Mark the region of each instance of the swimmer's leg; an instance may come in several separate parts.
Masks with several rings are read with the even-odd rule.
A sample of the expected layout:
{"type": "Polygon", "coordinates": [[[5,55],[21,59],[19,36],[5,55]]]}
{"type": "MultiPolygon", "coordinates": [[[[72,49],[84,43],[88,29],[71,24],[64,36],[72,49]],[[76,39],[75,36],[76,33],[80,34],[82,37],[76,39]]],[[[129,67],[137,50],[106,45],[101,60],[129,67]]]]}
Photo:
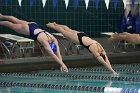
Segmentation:
{"type": "Polygon", "coordinates": [[[64,36],[65,37],[69,39],[70,40],[75,43],[79,43],[78,37],[77,36],[77,32],[71,31],[70,30],[68,31],[66,30],[62,27],[58,25],[56,25],[53,23],[48,23],[47,25],[48,27],[53,29],[63,34],[64,36]]]}
{"type": "Polygon", "coordinates": [[[0,25],[11,28],[13,30],[14,30],[19,33],[24,34],[26,33],[22,32],[23,26],[22,28],[22,24],[14,24],[8,21],[0,21],[0,25]]]}
{"type": "Polygon", "coordinates": [[[61,26],[55,23],[48,23],[47,26],[48,27],[53,29],[65,35],[65,34],[69,33],[67,34],[73,33],[71,31],[67,31],[72,29],[65,29],[61,26]]]}
{"type": "Polygon", "coordinates": [[[27,22],[19,19],[13,16],[9,16],[0,14],[0,19],[4,19],[12,22],[18,24],[22,24],[27,23],[27,22]]]}
{"type": "Polygon", "coordinates": [[[49,27],[50,26],[51,28],[51,25],[59,26],[60,27],[66,31],[68,31],[74,33],[78,33],[78,31],[70,29],[69,27],[65,25],[61,25],[54,22],[52,23],[48,23],[47,26],[49,27]]]}

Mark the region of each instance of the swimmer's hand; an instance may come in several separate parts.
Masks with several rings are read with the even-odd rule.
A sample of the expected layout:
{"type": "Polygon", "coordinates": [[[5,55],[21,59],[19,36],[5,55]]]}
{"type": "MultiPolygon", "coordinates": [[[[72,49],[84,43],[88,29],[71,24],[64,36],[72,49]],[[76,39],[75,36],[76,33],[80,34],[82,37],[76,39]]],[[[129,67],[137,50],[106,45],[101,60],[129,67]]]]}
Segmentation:
{"type": "Polygon", "coordinates": [[[63,65],[61,65],[60,70],[64,72],[68,72],[68,70],[67,66],[63,65]]]}
{"type": "Polygon", "coordinates": [[[115,72],[115,73],[112,74],[112,77],[119,77],[120,74],[115,72]]]}

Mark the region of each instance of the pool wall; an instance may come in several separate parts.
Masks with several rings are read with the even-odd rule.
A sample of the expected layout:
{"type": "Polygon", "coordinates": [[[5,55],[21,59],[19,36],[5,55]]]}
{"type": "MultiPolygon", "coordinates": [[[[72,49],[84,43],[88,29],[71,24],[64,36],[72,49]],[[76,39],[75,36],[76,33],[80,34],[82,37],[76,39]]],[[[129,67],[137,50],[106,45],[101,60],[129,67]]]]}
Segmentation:
{"type": "MultiPolygon", "coordinates": [[[[11,59],[12,58],[1,59],[0,62],[0,72],[12,72],[25,71],[29,71],[47,69],[59,69],[59,65],[51,57],[46,54],[48,56],[40,56],[40,53],[34,57],[23,57],[11,59]]],[[[124,64],[135,63],[139,63],[140,61],[140,55],[139,46],[137,46],[134,48],[131,46],[130,46],[126,49],[120,48],[114,49],[112,45],[111,46],[111,42],[104,38],[94,38],[99,42],[100,42],[105,49],[110,60],[111,64],[124,64]]],[[[61,51],[64,63],[69,67],[67,68],[82,67],[86,67],[102,65],[102,64],[99,63],[93,55],[88,52],[88,50],[84,49],[80,50],[80,54],[77,54],[77,52],[73,53],[74,54],[65,55],[64,50],[61,45],[60,49],[63,51],[61,51]]],[[[73,51],[76,51],[76,49],[74,46],[73,51]]]]}

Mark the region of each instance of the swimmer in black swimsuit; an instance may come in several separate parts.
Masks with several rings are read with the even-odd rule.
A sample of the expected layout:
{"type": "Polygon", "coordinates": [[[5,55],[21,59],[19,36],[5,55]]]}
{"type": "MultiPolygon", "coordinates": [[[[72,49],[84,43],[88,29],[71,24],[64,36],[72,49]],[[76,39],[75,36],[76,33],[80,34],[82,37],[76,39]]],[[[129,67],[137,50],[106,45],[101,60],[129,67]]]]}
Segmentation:
{"type": "Polygon", "coordinates": [[[74,43],[82,45],[84,47],[96,57],[99,62],[100,62],[106,67],[115,75],[117,74],[112,68],[112,67],[109,61],[105,51],[101,45],[96,41],[87,36],[85,33],[76,31],[77,30],[73,30],[68,27],[64,25],[56,24],[55,22],[53,23],[48,23],[47,25],[48,27],[53,29],[57,31],[62,33],[64,36],[65,37],[72,41],[74,43]]]}
{"type": "Polygon", "coordinates": [[[22,34],[31,36],[32,39],[36,40],[42,44],[47,52],[55,59],[55,61],[59,63],[60,65],[60,67],[61,71],[68,72],[68,70],[67,66],[63,63],[62,58],[60,53],[60,49],[59,48],[57,39],[52,35],[51,34],[47,32],[38,25],[37,23],[33,22],[29,22],[17,19],[16,17],[4,15],[0,14],[0,19],[8,20],[6,21],[0,21],[0,25],[8,27],[16,31],[17,32],[22,34]],[[53,43],[51,42],[55,43],[56,47],[57,48],[55,54],[53,51],[50,46],[50,43],[53,43]]]}

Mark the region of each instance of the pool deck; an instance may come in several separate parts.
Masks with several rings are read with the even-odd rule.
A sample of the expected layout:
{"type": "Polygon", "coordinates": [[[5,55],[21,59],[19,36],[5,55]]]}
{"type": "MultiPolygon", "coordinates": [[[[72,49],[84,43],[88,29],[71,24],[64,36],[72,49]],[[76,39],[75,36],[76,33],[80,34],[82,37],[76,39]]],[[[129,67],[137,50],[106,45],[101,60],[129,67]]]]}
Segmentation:
{"type": "MultiPolygon", "coordinates": [[[[58,64],[49,56],[37,56],[35,57],[28,57],[20,58],[8,59],[10,58],[5,59],[1,59],[0,62],[0,72],[14,72],[31,71],[38,70],[55,69],[59,69],[59,64],[58,64]]],[[[116,51],[115,49],[114,51],[113,45],[112,47],[109,41],[103,38],[100,38],[96,40],[99,41],[103,46],[107,52],[107,54],[112,65],[113,64],[125,64],[136,63],[140,63],[140,48],[137,46],[135,49],[131,47],[124,50],[120,49],[116,51]]],[[[88,51],[86,50],[81,50],[84,51],[80,54],[72,54],[67,56],[63,53],[62,55],[64,63],[69,67],[67,68],[82,67],[89,67],[94,66],[101,65],[92,54],[88,53],[88,51]]]]}

